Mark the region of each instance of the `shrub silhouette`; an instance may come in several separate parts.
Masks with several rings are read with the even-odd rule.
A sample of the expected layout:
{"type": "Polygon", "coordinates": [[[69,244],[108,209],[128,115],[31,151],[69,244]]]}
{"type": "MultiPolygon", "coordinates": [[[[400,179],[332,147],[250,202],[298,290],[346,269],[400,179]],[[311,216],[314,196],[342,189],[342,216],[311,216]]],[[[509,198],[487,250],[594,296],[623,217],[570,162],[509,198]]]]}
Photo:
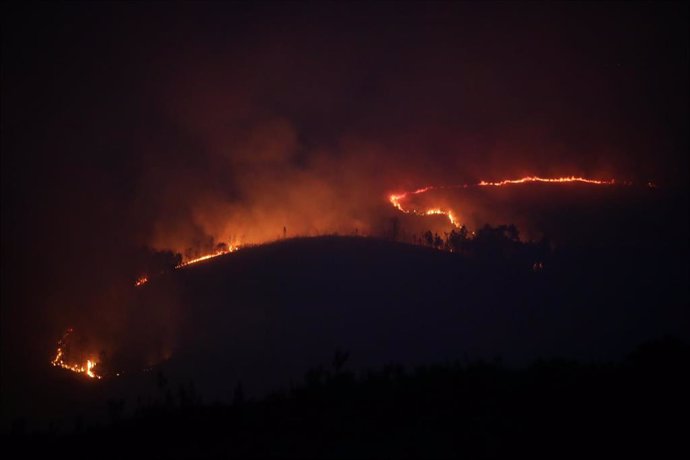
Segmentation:
{"type": "MultiPolygon", "coordinates": [[[[149,404],[129,417],[123,416],[124,401],[110,401],[111,425],[82,427],[55,443],[54,434],[34,434],[32,439],[52,440],[32,447],[49,446],[51,455],[78,444],[86,453],[105,445],[110,446],[105,454],[117,457],[136,450],[137,455],[160,457],[199,456],[226,457],[362,457],[385,452],[387,457],[466,457],[495,458],[528,453],[533,457],[579,457],[593,452],[603,455],[634,454],[649,446],[658,449],[655,436],[665,436],[673,442],[673,421],[667,417],[674,412],[681,416],[686,407],[679,405],[688,387],[689,346],[676,339],[665,338],[642,345],[622,363],[584,364],[561,359],[541,360],[526,368],[505,368],[500,361],[429,365],[410,370],[393,364],[358,375],[342,371],[349,354],[336,350],[333,361],[334,373],[321,366],[307,372],[304,383],[287,393],[274,393],[260,400],[245,400],[241,383],[236,386],[232,405],[222,404],[203,405],[194,395],[193,385],[181,386],[177,404],[149,404]],[[658,378],[674,376],[673,382],[658,378]]],[[[15,428],[13,442],[28,438],[15,428]]]]}

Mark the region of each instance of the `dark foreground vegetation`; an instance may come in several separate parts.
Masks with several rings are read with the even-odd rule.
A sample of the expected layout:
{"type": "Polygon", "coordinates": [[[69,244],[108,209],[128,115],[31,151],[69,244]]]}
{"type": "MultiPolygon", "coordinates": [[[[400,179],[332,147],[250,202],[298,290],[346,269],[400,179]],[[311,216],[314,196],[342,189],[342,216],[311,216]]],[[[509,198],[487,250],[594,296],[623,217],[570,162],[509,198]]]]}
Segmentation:
{"type": "Polygon", "coordinates": [[[690,350],[687,344],[669,337],[644,344],[619,363],[585,364],[562,360],[539,361],[523,369],[510,369],[499,362],[450,363],[408,370],[396,365],[356,374],[347,370],[348,354],[337,352],[331,365],[308,371],[302,384],[259,400],[246,400],[241,386],[235,388],[233,404],[205,403],[191,385],[176,386],[159,373],[151,382],[160,391],[158,399],[127,411],[123,402],[112,400],[108,403],[110,422],[101,424],[86,424],[77,418],[70,432],[51,431],[27,432],[19,419],[5,444],[26,455],[46,455],[42,458],[104,457],[109,458],[245,458],[250,457],[333,458],[504,458],[518,454],[555,458],[606,457],[617,458],[629,454],[677,454],[687,421],[687,393],[690,386],[690,350]]]}

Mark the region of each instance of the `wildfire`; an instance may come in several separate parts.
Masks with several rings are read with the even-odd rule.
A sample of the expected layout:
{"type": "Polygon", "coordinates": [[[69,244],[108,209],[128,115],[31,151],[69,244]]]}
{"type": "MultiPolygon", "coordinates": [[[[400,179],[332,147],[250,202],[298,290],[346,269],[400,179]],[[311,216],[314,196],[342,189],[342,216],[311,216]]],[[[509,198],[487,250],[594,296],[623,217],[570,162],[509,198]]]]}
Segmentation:
{"type": "MultiPolygon", "coordinates": [[[[233,252],[237,251],[240,246],[238,245],[231,245],[226,248],[222,248],[217,250],[213,253],[202,256],[186,261],[175,266],[175,269],[179,269],[187,266],[193,264],[216,257],[233,252]]],[[[135,287],[139,287],[145,284],[149,281],[149,276],[144,274],[139,277],[135,282],[135,287]]]]}
{"type": "MultiPolygon", "coordinates": [[[[410,196],[422,194],[428,191],[445,188],[467,188],[472,185],[463,184],[462,185],[446,186],[428,186],[409,192],[389,195],[389,201],[393,207],[406,214],[413,214],[422,216],[437,215],[443,215],[447,217],[453,226],[457,227],[461,226],[457,216],[450,210],[446,210],[438,208],[432,208],[425,210],[404,207],[402,202],[410,196]]],[[[546,183],[583,183],[599,185],[612,185],[616,184],[614,179],[605,180],[589,179],[581,177],[573,176],[554,178],[544,178],[536,176],[528,176],[517,179],[508,179],[495,182],[491,182],[483,180],[473,186],[502,186],[537,182],[546,183]]]]}
{"type": "Polygon", "coordinates": [[[600,185],[611,185],[615,184],[615,179],[605,180],[600,180],[583,178],[574,176],[555,178],[543,178],[535,176],[528,176],[518,179],[509,179],[496,182],[481,181],[478,185],[481,186],[502,186],[506,185],[528,183],[532,182],[553,183],[563,183],[576,182],[600,185]]]}
{"type": "Polygon", "coordinates": [[[417,190],[412,192],[407,192],[400,194],[396,195],[394,194],[390,195],[389,199],[393,206],[403,212],[408,212],[405,211],[400,203],[400,200],[405,199],[409,195],[414,195],[423,193],[433,188],[432,186],[428,186],[417,190]]]}
{"type": "Polygon", "coordinates": [[[193,259],[187,261],[180,264],[175,267],[177,269],[196,263],[216,257],[233,252],[237,251],[240,247],[231,245],[226,248],[220,249],[213,253],[209,254],[193,259]]]}
{"type": "Polygon", "coordinates": [[[426,211],[425,210],[424,215],[443,215],[447,217],[453,226],[460,228],[460,225],[456,218],[452,212],[453,211],[445,211],[441,209],[430,209],[426,211]]]}
{"type": "Polygon", "coordinates": [[[443,210],[439,208],[434,208],[421,211],[414,209],[405,209],[400,202],[405,199],[409,195],[415,195],[424,193],[434,188],[431,185],[412,192],[408,192],[400,194],[392,194],[389,196],[389,200],[394,207],[404,213],[424,216],[435,215],[442,215],[446,216],[454,227],[461,227],[455,215],[449,210],[443,210]]]}
{"type": "MultiPolygon", "coordinates": [[[[51,363],[53,366],[62,368],[77,373],[82,374],[92,379],[100,379],[103,377],[97,373],[98,360],[92,357],[83,362],[77,362],[70,359],[66,354],[66,349],[69,336],[75,331],[69,327],[66,332],[58,342],[56,354],[51,363]]],[[[209,254],[181,263],[174,268],[178,269],[206,260],[239,250],[239,245],[229,245],[231,246],[220,245],[214,253],[209,254]]],[[[149,275],[143,274],[136,279],[135,286],[139,287],[149,282],[149,275]]],[[[114,375],[120,375],[119,373],[114,375]]]]}
{"type": "Polygon", "coordinates": [[[92,379],[100,379],[103,378],[94,371],[98,363],[97,359],[87,359],[85,363],[70,363],[65,360],[65,354],[64,350],[65,346],[65,342],[69,335],[73,333],[73,329],[69,328],[59,342],[55,358],[51,362],[52,365],[58,367],[69,370],[73,372],[83,374],[92,379]]]}
{"type": "MultiPolygon", "coordinates": [[[[389,195],[388,199],[393,207],[403,213],[423,216],[440,215],[445,216],[454,227],[460,228],[461,224],[457,215],[452,210],[436,207],[421,210],[405,206],[404,202],[412,196],[423,194],[431,190],[463,188],[485,186],[503,186],[530,183],[582,183],[598,185],[612,185],[616,184],[614,179],[605,180],[591,179],[575,176],[552,178],[544,178],[536,176],[528,176],[523,178],[513,179],[508,179],[492,182],[483,180],[476,184],[472,185],[465,184],[448,186],[428,186],[412,191],[389,195]]],[[[75,362],[65,355],[66,341],[74,329],[70,328],[58,342],[56,354],[50,364],[73,372],[82,374],[91,379],[100,379],[103,377],[97,373],[98,360],[91,357],[82,362],[75,362]]],[[[177,265],[174,269],[178,269],[239,250],[239,245],[222,245],[215,252],[191,259],[177,265]]],[[[145,274],[135,280],[136,288],[149,282],[149,276],[145,274]]],[[[533,270],[538,271],[544,267],[542,261],[533,265],[533,270]]],[[[647,185],[651,188],[657,187],[650,181],[647,185]]]]}

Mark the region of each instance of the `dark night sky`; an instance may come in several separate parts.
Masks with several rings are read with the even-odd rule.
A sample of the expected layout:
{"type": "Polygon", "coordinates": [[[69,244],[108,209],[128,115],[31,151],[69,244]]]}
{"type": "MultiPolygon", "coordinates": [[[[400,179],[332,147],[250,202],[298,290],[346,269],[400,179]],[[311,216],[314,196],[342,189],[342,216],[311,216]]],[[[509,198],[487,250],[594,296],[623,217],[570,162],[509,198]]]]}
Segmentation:
{"type": "Polygon", "coordinates": [[[688,176],[688,6],[681,3],[610,3],[524,4],[517,3],[245,4],[152,3],[2,5],[2,354],[5,371],[22,361],[39,362],[51,347],[65,323],[55,318],[76,316],[128,269],[127,258],[142,246],[177,247],[226,230],[218,215],[229,215],[260,240],[283,226],[279,216],[269,230],[256,228],[280,207],[306,221],[304,231],[342,227],[368,221],[382,203],[373,198],[402,187],[521,176],[574,174],[685,186],[688,176]]]}

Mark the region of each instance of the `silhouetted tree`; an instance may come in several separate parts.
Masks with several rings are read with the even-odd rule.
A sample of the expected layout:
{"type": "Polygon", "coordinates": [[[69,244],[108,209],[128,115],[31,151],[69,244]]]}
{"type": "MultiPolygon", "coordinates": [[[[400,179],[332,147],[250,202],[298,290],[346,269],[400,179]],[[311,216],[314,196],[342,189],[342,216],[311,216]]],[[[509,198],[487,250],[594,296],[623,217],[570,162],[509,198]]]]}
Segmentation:
{"type": "Polygon", "coordinates": [[[156,375],[156,384],[159,390],[162,391],[166,388],[168,381],[163,372],[159,370],[156,375]]]}
{"type": "Polygon", "coordinates": [[[434,242],[434,238],[432,232],[429,230],[428,230],[423,234],[424,242],[425,242],[427,246],[432,247],[434,242]]]}
{"type": "Polygon", "coordinates": [[[98,361],[94,368],[95,373],[102,376],[109,376],[113,368],[110,360],[110,356],[106,352],[105,350],[100,350],[98,361]]]}
{"type": "Polygon", "coordinates": [[[519,250],[519,233],[517,229],[514,225],[501,225],[496,227],[492,227],[487,224],[477,231],[472,243],[473,252],[475,256],[485,259],[496,261],[513,257],[519,250]]]}
{"type": "Polygon", "coordinates": [[[505,225],[504,233],[507,237],[509,239],[512,241],[517,242],[519,241],[519,231],[517,228],[514,224],[511,224],[506,227],[505,225]]]}
{"type": "Polygon", "coordinates": [[[25,454],[32,447],[45,445],[47,454],[36,457],[58,456],[77,447],[88,453],[106,445],[110,456],[120,458],[134,451],[145,456],[168,458],[180,453],[197,452],[201,445],[210,458],[281,457],[267,454],[287,452],[289,457],[308,457],[315,452],[336,452],[343,444],[343,433],[358,441],[347,451],[357,457],[366,455],[373,444],[398,458],[410,452],[451,457],[464,453],[468,458],[500,458],[523,452],[549,457],[564,446],[579,457],[594,451],[625,453],[639,451],[638,439],[651,440],[657,450],[660,429],[682,441],[682,429],[676,421],[683,416],[688,385],[690,350],[687,344],[670,337],[644,344],[622,363],[582,364],[566,359],[541,360],[527,367],[504,366],[500,359],[450,364],[426,364],[408,372],[400,365],[391,364],[359,374],[340,372],[348,354],[337,350],[334,359],[335,374],[318,367],[306,374],[306,381],[287,392],[275,392],[259,400],[245,400],[241,382],[234,390],[233,405],[196,403],[194,387],[185,387],[180,396],[180,404],[152,402],[129,418],[125,417],[124,400],[111,399],[107,403],[111,424],[91,426],[81,416],[75,419],[74,432],[64,437],[54,430],[26,433],[26,422],[15,419],[9,441],[19,442],[25,454]],[[401,434],[414,433],[401,441],[401,434]]]}
{"type": "Polygon", "coordinates": [[[333,365],[335,372],[339,372],[343,367],[347,361],[349,357],[349,352],[344,352],[340,350],[336,350],[334,356],[333,361],[333,365]]]}
{"type": "Polygon", "coordinates": [[[172,270],[183,261],[181,254],[168,250],[166,251],[157,251],[152,254],[151,263],[151,269],[147,272],[152,273],[158,273],[172,270]]]}
{"type": "Polygon", "coordinates": [[[169,250],[165,251],[156,251],[149,248],[141,248],[137,253],[132,269],[131,278],[136,279],[144,274],[150,277],[173,270],[177,266],[182,262],[182,255],[169,250]]]}
{"type": "Polygon", "coordinates": [[[121,419],[124,412],[125,404],[125,399],[110,399],[107,401],[108,413],[111,424],[117,424],[121,419]]]}
{"type": "Polygon", "coordinates": [[[399,217],[392,217],[390,220],[390,229],[389,238],[394,241],[397,241],[400,235],[400,222],[398,218],[399,217]]]}
{"type": "Polygon", "coordinates": [[[447,245],[449,250],[460,253],[465,252],[467,246],[468,240],[468,233],[467,229],[464,225],[458,229],[453,229],[448,236],[447,241],[447,245]]]}
{"type": "Polygon", "coordinates": [[[443,247],[444,243],[443,239],[436,233],[434,235],[433,241],[433,245],[436,249],[440,249],[443,247]]]}

